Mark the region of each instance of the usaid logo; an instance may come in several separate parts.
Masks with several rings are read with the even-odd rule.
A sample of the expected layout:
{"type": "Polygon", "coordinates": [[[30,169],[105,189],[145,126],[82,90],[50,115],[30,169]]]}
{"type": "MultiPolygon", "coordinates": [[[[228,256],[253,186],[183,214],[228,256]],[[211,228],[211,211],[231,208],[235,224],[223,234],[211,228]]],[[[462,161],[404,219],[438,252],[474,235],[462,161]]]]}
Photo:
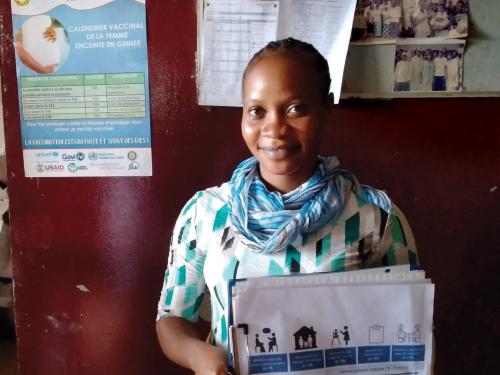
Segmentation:
{"type": "Polygon", "coordinates": [[[64,169],[64,165],[60,164],[56,164],[58,165],[45,165],[45,170],[48,172],[62,172],[64,169]]]}
{"type": "Polygon", "coordinates": [[[63,172],[64,170],[64,165],[60,164],[51,164],[47,165],[41,164],[37,164],[36,167],[36,169],[38,173],[51,172],[63,172]]]}

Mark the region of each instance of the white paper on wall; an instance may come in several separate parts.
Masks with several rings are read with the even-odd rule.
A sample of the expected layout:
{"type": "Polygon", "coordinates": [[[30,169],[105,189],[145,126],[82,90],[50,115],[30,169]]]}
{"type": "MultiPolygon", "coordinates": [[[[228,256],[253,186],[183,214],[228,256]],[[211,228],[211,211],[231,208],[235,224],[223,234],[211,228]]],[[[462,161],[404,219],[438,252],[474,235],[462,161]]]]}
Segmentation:
{"type": "Polygon", "coordinates": [[[202,35],[199,71],[199,105],[228,106],[241,106],[242,76],[247,63],[253,55],[268,42],[275,39],[278,19],[279,1],[252,0],[205,0],[203,20],[203,31],[202,35]]]}
{"type": "Polygon", "coordinates": [[[313,44],[328,61],[332,80],[331,90],[334,94],[335,103],[339,102],[344,68],[351,32],[356,0],[289,0],[285,1],[271,0],[205,0],[202,9],[203,14],[198,55],[198,101],[200,105],[210,105],[241,106],[241,82],[243,71],[252,55],[271,41],[291,37],[313,44]]]}
{"type": "Polygon", "coordinates": [[[278,29],[278,39],[293,37],[312,44],[322,53],[329,63],[331,79],[331,90],[334,95],[335,104],[338,104],[340,97],[344,67],[352,28],[356,0],[290,0],[281,2],[278,29]]]}

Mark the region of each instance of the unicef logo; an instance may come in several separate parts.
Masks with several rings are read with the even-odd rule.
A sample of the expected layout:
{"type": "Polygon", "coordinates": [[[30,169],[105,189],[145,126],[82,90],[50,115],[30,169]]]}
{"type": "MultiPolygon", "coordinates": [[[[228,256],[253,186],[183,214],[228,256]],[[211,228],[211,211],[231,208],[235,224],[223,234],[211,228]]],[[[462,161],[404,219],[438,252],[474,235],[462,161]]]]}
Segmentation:
{"type": "Polygon", "coordinates": [[[76,173],[78,170],[78,166],[74,163],[70,163],[69,165],[68,163],[68,168],[69,172],[74,173],[76,173]]]}
{"type": "Polygon", "coordinates": [[[76,155],[77,160],[82,161],[85,159],[85,156],[83,152],[78,152],[76,155]]]}
{"type": "Polygon", "coordinates": [[[98,159],[98,155],[97,152],[89,152],[88,155],[89,160],[94,161],[98,159]]]}

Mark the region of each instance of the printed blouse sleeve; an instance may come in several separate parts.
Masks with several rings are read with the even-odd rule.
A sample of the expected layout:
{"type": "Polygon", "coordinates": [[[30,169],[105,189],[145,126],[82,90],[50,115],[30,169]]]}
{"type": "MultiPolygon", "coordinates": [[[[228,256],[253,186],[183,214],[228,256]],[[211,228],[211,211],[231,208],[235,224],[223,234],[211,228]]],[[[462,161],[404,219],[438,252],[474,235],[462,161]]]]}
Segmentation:
{"type": "Polygon", "coordinates": [[[383,254],[381,260],[383,266],[389,266],[405,264],[418,265],[417,251],[414,237],[411,229],[404,215],[398,207],[394,206],[393,207],[388,215],[384,232],[380,244],[381,254],[383,254]]]}
{"type": "Polygon", "coordinates": [[[186,203],[175,225],[171,240],[167,266],[157,312],[157,320],[169,316],[177,316],[193,322],[197,322],[199,315],[199,308],[202,301],[205,288],[205,282],[203,274],[203,270],[206,254],[197,247],[196,216],[201,214],[199,210],[199,201],[203,194],[199,192],[186,203]]]}

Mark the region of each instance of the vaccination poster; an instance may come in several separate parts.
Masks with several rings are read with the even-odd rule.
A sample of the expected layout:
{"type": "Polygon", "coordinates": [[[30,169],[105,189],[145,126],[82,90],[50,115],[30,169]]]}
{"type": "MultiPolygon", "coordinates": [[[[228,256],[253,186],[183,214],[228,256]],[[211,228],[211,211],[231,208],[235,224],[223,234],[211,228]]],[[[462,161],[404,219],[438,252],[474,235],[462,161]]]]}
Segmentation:
{"type": "Polygon", "coordinates": [[[21,123],[25,176],[30,177],[134,176],[152,176],[149,89],[148,78],[145,0],[11,0],[21,123]]]}

